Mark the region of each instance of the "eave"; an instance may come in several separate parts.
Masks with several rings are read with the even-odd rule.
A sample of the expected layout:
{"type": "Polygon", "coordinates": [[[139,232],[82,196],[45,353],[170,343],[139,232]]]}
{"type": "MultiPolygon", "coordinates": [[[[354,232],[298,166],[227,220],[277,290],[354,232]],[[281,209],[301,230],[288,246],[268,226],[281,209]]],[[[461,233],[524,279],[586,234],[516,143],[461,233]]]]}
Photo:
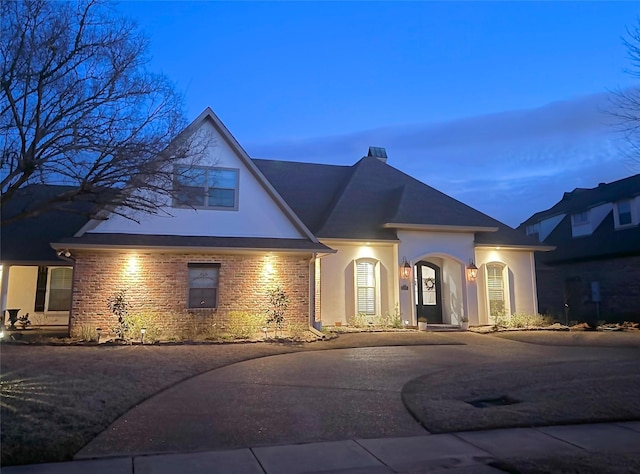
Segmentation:
{"type": "Polygon", "coordinates": [[[457,233],[494,232],[498,231],[499,227],[475,226],[442,225],[424,224],[394,223],[385,223],[382,227],[387,228],[405,230],[430,231],[435,232],[453,232],[457,233]]]}

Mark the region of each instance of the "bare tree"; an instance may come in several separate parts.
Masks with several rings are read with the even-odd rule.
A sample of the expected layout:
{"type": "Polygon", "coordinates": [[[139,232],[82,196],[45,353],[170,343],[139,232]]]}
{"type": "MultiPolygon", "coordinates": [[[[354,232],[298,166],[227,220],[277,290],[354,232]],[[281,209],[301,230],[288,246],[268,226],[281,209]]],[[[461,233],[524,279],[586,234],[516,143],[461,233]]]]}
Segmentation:
{"type": "Polygon", "coordinates": [[[138,211],[157,212],[171,192],[174,162],[198,155],[198,146],[184,130],[183,99],[166,76],[151,73],[148,69],[148,40],[131,22],[117,14],[112,4],[104,0],[80,0],[72,2],[52,2],[44,0],[1,1],[2,27],[0,34],[1,63],[0,130],[1,187],[3,206],[30,184],[67,185],[44,202],[11,213],[3,223],[35,215],[50,209],[71,209],[70,203],[80,201],[138,211]]]}
{"type": "MultiPolygon", "coordinates": [[[[630,159],[632,167],[640,167],[640,87],[620,88],[612,92],[610,112],[613,116],[616,128],[621,132],[626,143],[626,147],[624,151],[630,159]]],[[[624,71],[634,77],[640,77],[640,17],[634,26],[627,28],[627,35],[623,38],[630,64],[624,71]]]]}

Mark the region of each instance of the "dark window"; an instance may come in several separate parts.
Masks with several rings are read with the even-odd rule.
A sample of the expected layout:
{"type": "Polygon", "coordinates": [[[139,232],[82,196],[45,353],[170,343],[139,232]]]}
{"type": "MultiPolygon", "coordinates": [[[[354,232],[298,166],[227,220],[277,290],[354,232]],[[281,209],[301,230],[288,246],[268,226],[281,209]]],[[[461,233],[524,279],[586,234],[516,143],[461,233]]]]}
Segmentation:
{"type": "Polygon", "coordinates": [[[217,308],[217,295],[219,275],[219,264],[188,264],[188,271],[189,286],[188,305],[189,308],[217,308]]]}
{"type": "Polygon", "coordinates": [[[72,276],[74,271],[70,268],[52,268],[50,275],[49,289],[48,310],[51,311],[69,311],[71,304],[72,276]]]}
{"type": "Polygon", "coordinates": [[[187,207],[236,210],[238,206],[238,169],[194,167],[179,166],[175,168],[174,182],[175,190],[174,207],[187,207]]]}
{"type": "Polygon", "coordinates": [[[37,282],[35,300],[34,310],[37,312],[44,312],[45,308],[46,296],[48,273],[48,268],[43,266],[38,267],[37,282]]]}
{"type": "Polygon", "coordinates": [[[618,212],[619,218],[619,226],[627,225],[632,223],[631,202],[632,201],[626,200],[617,203],[618,212]]]}

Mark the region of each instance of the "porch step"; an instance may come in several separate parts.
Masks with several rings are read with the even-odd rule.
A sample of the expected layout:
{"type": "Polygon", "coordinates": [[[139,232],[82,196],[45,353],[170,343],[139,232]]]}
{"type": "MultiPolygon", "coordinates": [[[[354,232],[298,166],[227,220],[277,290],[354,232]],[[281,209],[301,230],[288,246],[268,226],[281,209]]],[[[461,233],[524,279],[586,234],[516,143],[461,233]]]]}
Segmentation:
{"type": "Polygon", "coordinates": [[[427,331],[437,332],[456,331],[461,331],[460,326],[456,325],[444,324],[436,324],[428,323],[427,327],[427,331]]]}

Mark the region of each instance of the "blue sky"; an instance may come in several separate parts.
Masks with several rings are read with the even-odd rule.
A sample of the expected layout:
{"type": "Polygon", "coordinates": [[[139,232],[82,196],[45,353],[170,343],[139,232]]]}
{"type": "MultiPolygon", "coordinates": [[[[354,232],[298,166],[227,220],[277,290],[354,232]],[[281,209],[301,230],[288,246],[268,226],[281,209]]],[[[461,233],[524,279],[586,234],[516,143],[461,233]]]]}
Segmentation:
{"type": "Polygon", "coordinates": [[[142,1],[119,3],[121,13],[136,20],[151,39],[152,69],[167,74],[185,94],[188,119],[194,119],[207,105],[213,109],[252,157],[351,165],[363,156],[370,145],[387,147],[389,164],[514,227],[534,213],[549,207],[574,187],[590,187],[639,172],[619,150],[624,145],[610,124],[608,91],[634,85],[634,79],[623,72],[629,64],[622,40],[626,27],[634,25],[640,12],[639,2],[164,2],[142,1]]]}

